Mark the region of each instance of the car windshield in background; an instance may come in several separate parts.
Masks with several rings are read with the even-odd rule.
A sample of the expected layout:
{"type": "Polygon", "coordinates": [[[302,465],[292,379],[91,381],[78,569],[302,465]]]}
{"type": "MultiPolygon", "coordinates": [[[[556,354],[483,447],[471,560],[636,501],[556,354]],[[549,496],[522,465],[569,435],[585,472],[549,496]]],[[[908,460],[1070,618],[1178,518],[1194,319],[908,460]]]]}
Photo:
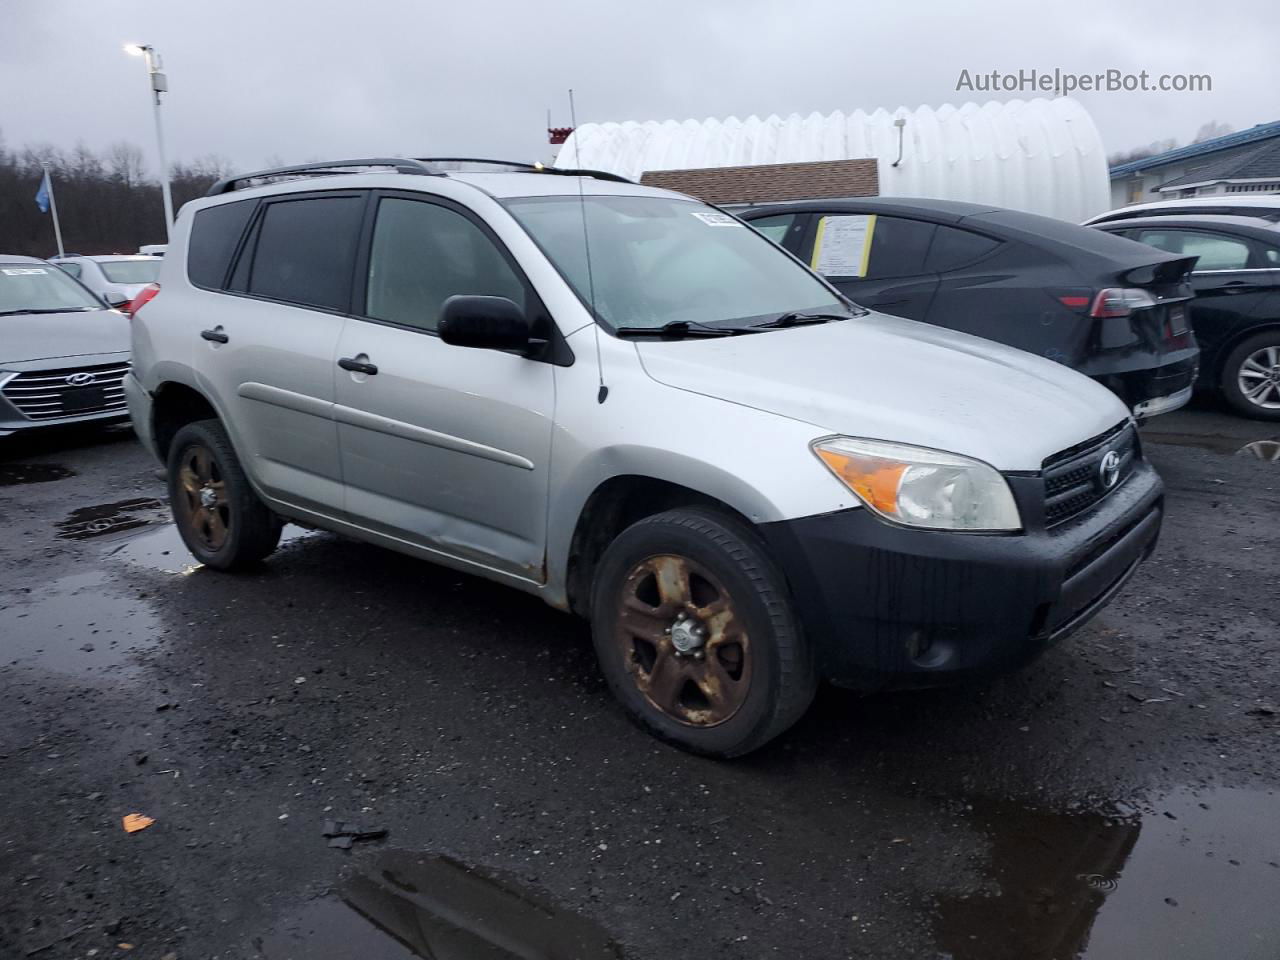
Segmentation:
{"type": "Polygon", "coordinates": [[[580,296],[610,328],[659,328],[669,324],[741,326],[768,321],[789,313],[825,313],[851,317],[855,312],[839,301],[832,291],[777,247],[734,218],[698,202],[655,197],[560,196],[512,199],[504,203],[580,296]],[[588,243],[591,268],[590,279],[587,270],[588,243]]]}
{"type": "Polygon", "coordinates": [[[104,305],[94,298],[88,291],[58,268],[51,266],[0,263],[0,315],[32,313],[49,313],[104,309],[104,305]]]}
{"type": "Polygon", "coordinates": [[[143,284],[156,282],[161,264],[159,259],[139,260],[100,261],[99,266],[108,280],[113,283],[126,284],[143,284]]]}

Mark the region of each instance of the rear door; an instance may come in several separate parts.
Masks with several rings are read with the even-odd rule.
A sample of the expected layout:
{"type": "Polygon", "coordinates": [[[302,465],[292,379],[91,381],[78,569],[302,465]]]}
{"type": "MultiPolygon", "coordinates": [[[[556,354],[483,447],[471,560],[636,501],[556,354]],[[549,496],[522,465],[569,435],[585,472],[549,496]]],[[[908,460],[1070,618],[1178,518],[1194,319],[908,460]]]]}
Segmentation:
{"type": "Polygon", "coordinates": [[[812,269],[825,277],[845,295],[862,306],[911,319],[924,320],[938,287],[939,277],[926,268],[925,261],[936,225],[921,220],[864,213],[829,212],[813,214],[813,223],[797,253],[812,269]]]}
{"type": "Polygon", "coordinates": [[[1169,252],[1199,257],[1191,278],[1196,297],[1190,304],[1191,320],[1196,338],[1206,356],[1215,355],[1218,348],[1259,313],[1264,300],[1275,287],[1277,271],[1268,269],[1261,258],[1265,255],[1247,239],[1207,230],[1188,228],[1140,228],[1130,232],[1131,238],[1169,252]]]}
{"type": "Polygon", "coordinates": [[[537,324],[551,323],[532,289],[501,242],[465,208],[424,194],[387,192],[378,195],[359,273],[354,314],[342,331],[337,359],[368,365],[377,373],[336,368],[336,409],[348,510],[356,521],[386,535],[535,582],[542,582],[549,465],[555,396],[554,366],[512,353],[450,346],[435,333],[443,302],[452,295],[504,296],[520,304],[537,324]]]}
{"type": "Polygon", "coordinates": [[[193,221],[188,273],[195,285],[217,290],[219,296],[199,299],[199,317],[191,332],[200,339],[195,351],[197,375],[222,408],[242,463],[267,495],[329,516],[341,513],[343,497],[337,430],[333,415],[335,350],[350,306],[353,271],[367,191],[286,194],[256,203],[251,200],[200,210],[193,221]],[[217,256],[202,275],[203,245],[226,243],[229,235],[240,253],[228,276],[219,276],[217,256]],[[248,218],[253,219],[247,237],[239,243],[237,229],[248,218]]]}

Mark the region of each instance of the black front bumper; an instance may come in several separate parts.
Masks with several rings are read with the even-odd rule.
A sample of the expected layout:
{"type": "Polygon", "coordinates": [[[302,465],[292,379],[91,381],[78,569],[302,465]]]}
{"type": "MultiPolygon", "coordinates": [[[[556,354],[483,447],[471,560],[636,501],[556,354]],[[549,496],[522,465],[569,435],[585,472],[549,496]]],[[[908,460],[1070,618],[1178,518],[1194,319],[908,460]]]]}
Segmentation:
{"type": "Polygon", "coordinates": [[[1009,477],[1028,529],[1019,534],[970,534],[909,529],[887,523],[865,508],[763,525],[762,530],[788,579],[807,635],[814,644],[820,674],[835,683],[864,690],[944,684],[1016,667],[1080,626],[1107,603],[1154,548],[1162,519],[1162,483],[1150,465],[1141,460],[1125,481],[1085,515],[1048,531],[1043,525],[1043,481],[1038,477],[1009,477]]]}

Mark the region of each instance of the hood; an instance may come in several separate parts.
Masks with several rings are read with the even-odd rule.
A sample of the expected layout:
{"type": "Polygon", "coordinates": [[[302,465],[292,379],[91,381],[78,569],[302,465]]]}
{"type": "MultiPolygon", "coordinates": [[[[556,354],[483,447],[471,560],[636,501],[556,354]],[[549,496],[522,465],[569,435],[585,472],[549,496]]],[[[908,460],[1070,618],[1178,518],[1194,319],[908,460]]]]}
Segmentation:
{"type": "Polygon", "coordinates": [[[1038,471],[1045,457],[1106,431],[1129,416],[1125,405],[1107,389],[1068,367],[1004,345],[923,323],[874,313],[850,320],[742,336],[669,342],[636,341],[644,370],[659,383],[811,423],[822,432],[913,444],[975,457],[1005,471],[1038,471]]]}
{"type": "Polygon", "coordinates": [[[62,357],[128,352],[130,348],[130,328],[128,319],[115,311],[96,310],[85,312],[0,316],[0,368],[5,364],[62,357]]]}

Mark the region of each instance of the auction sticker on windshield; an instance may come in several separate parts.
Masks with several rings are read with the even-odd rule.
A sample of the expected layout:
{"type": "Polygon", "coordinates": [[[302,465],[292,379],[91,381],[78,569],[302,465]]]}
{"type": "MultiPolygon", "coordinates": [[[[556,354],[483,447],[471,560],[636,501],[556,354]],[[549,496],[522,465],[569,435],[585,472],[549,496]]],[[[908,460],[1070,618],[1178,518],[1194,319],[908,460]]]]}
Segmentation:
{"type": "Polygon", "coordinates": [[[3,268],[0,272],[8,276],[41,275],[48,273],[45,268],[3,268]]]}
{"type": "Polygon", "coordinates": [[[740,225],[739,221],[728,215],[717,212],[712,212],[698,211],[691,214],[710,226],[733,226],[740,225]]]}

